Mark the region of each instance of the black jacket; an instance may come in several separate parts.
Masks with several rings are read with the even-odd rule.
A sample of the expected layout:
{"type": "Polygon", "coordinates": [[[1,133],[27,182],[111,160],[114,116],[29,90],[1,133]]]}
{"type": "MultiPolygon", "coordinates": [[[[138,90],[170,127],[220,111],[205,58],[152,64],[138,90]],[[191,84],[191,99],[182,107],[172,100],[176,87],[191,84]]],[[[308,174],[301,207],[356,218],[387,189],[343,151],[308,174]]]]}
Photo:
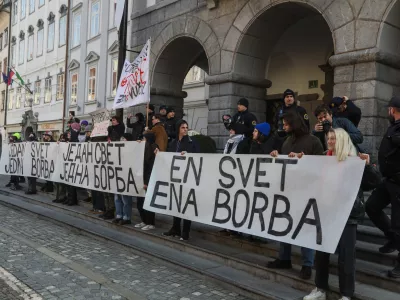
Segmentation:
{"type": "Polygon", "coordinates": [[[262,143],[257,142],[259,141],[252,141],[250,149],[250,154],[260,154],[269,155],[272,151],[277,150],[279,151],[281,149],[277,148],[279,147],[276,142],[276,139],[272,135],[262,143]]]}
{"type": "Polygon", "coordinates": [[[199,147],[196,141],[192,139],[192,138],[188,136],[184,136],[181,140],[175,139],[169,144],[167,152],[181,152],[185,151],[189,153],[199,153],[199,147]]]}
{"type": "Polygon", "coordinates": [[[237,112],[232,118],[232,122],[233,124],[238,123],[245,125],[246,129],[245,136],[250,137],[251,137],[254,130],[254,128],[257,123],[257,119],[254,114],[251,113],[247,110],[246,110],[242,112],[237,112]]]}
{"type": "Polygon", "coordinates": [[[144,118],[144,116],[142,120],[141,118],[136,122],[132,123],[130,122],[130,118],[127,118],[127,127],[132,129],[132,135],[134,140],[141,140],[143,136],[144,129],[145,127],[144,118]]]}
{"type": "Polygon", "coordinates": [[[288,107],[284,104],[277,110],[275,117],[275,124],[274,124],[276,129],[279,129],[281,121],[281,117],[285,114],[293,110],[297,111],[297,112],[305,123],[310,130],[310,128],[309,117],[306,110],[302,107],[294,103],[294,104],[288,107]]]}
{"type": "Polygon", "coordinates": [[[164,123],[164,127],[166,131],[168,136],[168,140],[170,141],[176,138],[176,124],[178,120],[174,117],[175,118],[165,119],[164,123]]]}
{"type": "Polygon", "coordinates": [[[108,129],[108,138],[112,141],[120,141],[121,138],[125,132],[125,127],[124,123],[119,123],[118,125],[114,126],[109,126],[108,129]]]}
{"type": "Polygon", "coordinates": [[[378,158],[379,166],[381,172],[383,176],[394,180],[400,184],[400,119],[393,124],[389,127],[381,142],[378,154],[378,158]]]}
{"type": "Polygon", "coordinates": [[[280,154],[284,154],[288,155],[291,152],[300,153],[302,152],[307,155],[323,155],[324,152],[322,144],[318,138],[309,134],[307,134],[300,137],[296,138],[292,135],[288,136],[283,144],[282,149],[280,154]]]}
{"type": "Polygon", "coordinates": [[[143,179],[144,185],[148,185],[151,175],[152,170],[154,165],[155,158],[155,154],[154,151],[158,148],[157,144],[153,143],[147,141],[145,146],[144,159],[143,179]]]}
{"type": "Polygon", "coordinates": [[[339,111],[334,114],[334,116],[340,118],[344,118],[348,119],[353,123],[355,127],[358,127],[359,121],[360,123],[362,112],[361,114],[361,109],[356,106],[352,101],[347,101],[346,104],[347,106],[345,111],[341,112],[339,112],[339,111]]]}

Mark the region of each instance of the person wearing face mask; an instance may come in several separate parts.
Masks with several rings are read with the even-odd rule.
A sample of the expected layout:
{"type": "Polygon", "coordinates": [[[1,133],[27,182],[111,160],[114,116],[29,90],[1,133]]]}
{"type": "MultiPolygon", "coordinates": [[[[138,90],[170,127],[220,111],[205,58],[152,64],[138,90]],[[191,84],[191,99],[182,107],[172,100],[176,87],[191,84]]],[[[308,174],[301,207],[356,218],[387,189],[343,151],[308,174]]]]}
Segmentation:
{"type": "MultiPolygon", "coordinates": [[[[366,203],[366,212],[370,219],[385,235],[388,241],[384,246],[378,250],[382,253],[390,253],[396,251],[400,251],[400,97],[393,97],[388,104],[388,112],[390,125],[381,142],[378,154],[378,160],[380,172],[384,178],[383,182],[373,191],[366,203]],[[391,203],[391,218],[388,217],[383,210],[391,203]]],[[[400,252],[399,252],[396,265],[394,269],[388,272],[389,277],[396,278],[400,278],[400,252]]]]}

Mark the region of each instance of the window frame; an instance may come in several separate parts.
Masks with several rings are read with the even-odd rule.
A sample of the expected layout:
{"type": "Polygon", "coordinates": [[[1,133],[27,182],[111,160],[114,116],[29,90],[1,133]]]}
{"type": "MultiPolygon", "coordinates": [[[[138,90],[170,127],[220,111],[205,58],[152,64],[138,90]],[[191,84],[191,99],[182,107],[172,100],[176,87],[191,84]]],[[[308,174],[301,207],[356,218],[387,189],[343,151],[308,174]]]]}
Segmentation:
{"type": "Polygon", "coordinates": [[[20,7],[21,7],[20,14],[20,20],[21,20],[25,19],[26,15],[26,0],[19,0],[21,4],[20,7]]]}
{"type": "Polygon", "coordinates": [[[44,36],[44,28],[39,28],[37,34],[37,53],[36,57],[39,57],[43,55],[44,36]],[[40,35],[42,40],[41,43],[39,43],[39,39],[40,35]],[[42,51],[39,51],[39,46],[39,44],[41,48],[40,49],[42,51]]]}
{"type": "Polygon", "coordinates": [[[8,37],[9,39],[8,32],[8,26],[4,31],[4,37],[5,41],[4,42],[4,47],[8,46],[8,37]]]}
{"type": "Polygon", "coordinates": [[[36,105],[40,104],[41,88],[41,80],[37,80],[36,82],[35,80],[34,91],[34,99],[33,104],[36,105]]]}
{"type": "Polygon", "coordinates": [[[16,43],[13,43],[11,46],[11,66],[14,67],[16,66],[17,52],[17,47],[16,43]]]}
{"type": "Polygon", "coordinates": [[[44,102],[46,104],[51,103],[52,99],[52,77],[47,77],[45,79],[44,102]],[[50,82],[50,85],[47,83],[50,82]],[[49,96],[49,100],[48,98],[49,96]]]}
{"type": "Polygon", "coordinates": [[[56,97],[56,101],[59,101],[64,99],[64,90],[65,76],[64,74],[66,73],[60,73],[58,74],[57,75],[57,84],[56,97]],[[60,80],[61,78],[61,82],[60,84],[60,80]]]}
{"type": "Polygon", "coordinates": [[[29,61],[33,60],[34,54],[34,33],[30,33],[28,37],[27,54],[27,61],[29,61]],[[30,53],[31,54],[31,58],[30,55],[30,53]],[[30,52],[31,50],[31,53],[30,52]]]}
{"type": "Polygon", "coordinates": [[[39,1],[39,6],[38,7],[40,8],[45,5],[45,0],[40,0],[39,1]],[[42,5],[41,2],[42,1],[42,5]]]}
{"type": "Polygon", "coordinates": [[[16,0],[15,1],[14,0],[12,4],[13,6],[13,10],[12,8],[13,13],[11,17],[12,17],[12,25],[15,25],[17,23],[18,19],[18,1],[16,0]]]}
{"type": "Polygon", "coordinates": [[[55,24],[54,20],[50,22],[49,22],[48,26],[47,37],[47,52],[51,52],[54,51],[55,33],[55,24]],[[51,40],[50,38],[50,27],[54,28],[52,30],[53,35],[51,40]],[[50,42],[51,41],[52,41],[51,46],[51,48],[49,48],[50,42]]]}
{"type": "Polygon", "coordinates": [[[21,108],[22,96],[22,90],[21,88],[17,88],[16,91],[17,95],[16,93],[16,98],[15,109],[19,109],[21,108]]]}
{"type": "Polygon", "coordinates": [[[3,33],[0,33],[0,52],[3,48],[3,33]]]}
{"type": "Polygon", "coordinates": [[[82,16],[81,11],[79,11],[73,14],[72,34],[72,48],[79,46],[81,42],[81,26],[82,16]],[[77,27],[75,21],[78,16],[79,18],[79,26],[77,31],[76,28],[77,27]],[[76,32],[77,34],[77,35],[75,34],[76,32]]]}
{"type": "Polygon", "coordinates": [[[87,95],[86,102],[92,102],[96,101],[97,91],[97,79],[98,71],[97,73],[98,67],[98,63],[88,66],[87,73],[88,74],[87,79],[87,95]],[[90,71],[93,69],[95,69],[95,76],[90,76],[90,71]],[[92,93],[91,94],[95,96],[90,97],[90,91],[92,91],[92,93]],[[93,88],[93,82],[94,84],[94,89],[93,88]],[[93,89],[94,91],[94,93],[93,94],[93,89]]]}
{"type": "Polygon", "coordinates": [[[118,57],[112,57],[111,60],[111,93],[110,93],[112,97],[115,97],[117,92],[119,82],[118,81],[118,57]],[[114,75],[115,77],[115,92],[114,89],[114,75]],[[114,71],[115,64],[114,66],[114,62],[116,62],[116,68],[114,71]]]}
{"type": "Polygon", "coordinates": [[[67,33],[66,26],[67,28],[66,21],[67,23],[66,16],[67,15],[64,15],[60,17],[59,22],[59,47],[65,46],[66,45],[67,33]],[[61,39],[62,33],[62,28],[61,23],[62,25],[62,20],[64,21],[63,25],[64,29],[64,38],[63,42],[61,39]]]}
{"type": "Polygon", "coordinates": [[[18,65],[22,65],[25,61],[25,39],[20,39],[18,47],[18,65]],[[24,47],[21,47],[21,43],[22,45],[24,47]]]}
{"type": "Polygon", "coordinates": [[[71,76],[70,78],[71,82],[70,91],[70,105],[77,105],[77,100],[79,81],[79,72],[77,71],[73,72],[71,72],[71,76]],[[76,81],[74,81],[74,76],[76,76],[76,81]]]}
{"type": "Polygon", "coordinates": [[[9,91],[9,95],[8,100],[9,98],[8,107],[8,108],[6,109],[11,110],[13,109],[13,102],[15,94],[14,93],[14,89],[10,89],[9,91]]]}
{"type": "Polygon", "coordinates": [[[89,37],[90,39],[100,35],[100,25],[101,5],[101,1],[97,0],[94,0],[90,1],[90,16],[89,37]],[[93,15],[94,17],[93,11],[93,7],[96,5],[98,5],[97,18],[98,22],[97,27],[97,31],[94,35],[93,32],[93,15]]]}
{"type": "Polygon", "coordinates": [[[29,14],[31,14],[35,12],[36,0],[29,0],[29,14]],[[33,5],[32,7],[32,3],[33,1],[33,5]],[[33,11],[32,9],[33,6],[33,11]]]}

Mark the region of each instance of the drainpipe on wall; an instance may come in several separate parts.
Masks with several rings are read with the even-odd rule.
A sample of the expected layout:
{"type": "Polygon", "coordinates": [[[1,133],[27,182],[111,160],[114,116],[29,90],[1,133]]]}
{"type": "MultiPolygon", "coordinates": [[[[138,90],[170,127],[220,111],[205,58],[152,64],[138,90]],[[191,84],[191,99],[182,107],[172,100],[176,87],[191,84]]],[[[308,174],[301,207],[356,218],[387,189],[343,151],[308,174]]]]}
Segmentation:
{"type": "Polygon", "coordinates": [[[68,68],[69,51],[70,23],[70,14],[71,0],[68,0],[67,15],[67,22],[66,31],[67,29],[66,36],[66,50],[65,57],[64,78],[63,108],[62,125],[62,133],[64,132],[66,108],[67,100],[67,82],[69,77],[67,68],[68,68]]]}
{"type": "MultiPolygon", "coordinates": [[[[10,9],[9,13],[10,17],[9,18],[8,37],[8,51],[7,58],[8,66],[6,67],[10,68],[11,64],[10,54],[11,50],[11,46],[12,28],[12,20],[11,22],[12,16],[12,6],[13,6],[11,1],[9,1],[10,5],[10,9]]],[[[4,124],[4,128],[6,131],[7,120],[8,102],[8,98],[9,92],[8,94],[9,87],[7,83],[6,88],[6,96],[5,107],[4,124]]]]}

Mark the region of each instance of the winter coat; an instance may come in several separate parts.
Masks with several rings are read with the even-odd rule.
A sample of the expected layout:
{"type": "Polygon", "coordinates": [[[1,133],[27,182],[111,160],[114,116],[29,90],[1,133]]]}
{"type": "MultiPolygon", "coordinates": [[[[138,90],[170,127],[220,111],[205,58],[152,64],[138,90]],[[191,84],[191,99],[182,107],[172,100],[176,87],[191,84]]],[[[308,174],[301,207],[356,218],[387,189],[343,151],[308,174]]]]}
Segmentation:
{"type": "Polygon", "coordinates": [[[254,130],[254,128],[257,123],[257,119],[255,115],[249,112],[248,108],[247,110],[246,110],[242,112],[237,112],[232,118],[232,122],[233,124],[238,123],[245,125],[246,129],[245,135],[248,137],[251,137],[254,130]]]}
{"type": "Polygon", "coordinates": [[[156,124],[155,124],[151,130],[155,135],[156,139],[155,143],[158,145],[160,151],[166,151],[168,146],[168,136],[162,123],[160,122],[156,124]]]}
{"type": "Polygon", "coordinates": [[[276,144],[277,144],[276,139],[275,141],[274,136],[269,136],[263,143],[259,143],[259,142],[254,140],[251,142],[250,151],[249,153],[252,154],[260,154],[269,155],[272,151],[277,150],[279,151],[280,150],[276,144]]]}
{"type": "Polygon", "coordinates": [[[144,161],[143,178],[144,185],[148,185],[151,175],[152,170],[154,165],[155,158],[155,154],[154,151],[159,148],[158,147],[156,143],[152,143],[148,141],[146,141],[144,157],[144,161]]]}
{"type": "Polygon", "coordinates": [[[190,153],[199,153],[199,147],[196,141],[194,141],[191,137],[187,136],[184,136],[181,140],[175,139],[170,143],[167,151],[170,152],[185,152],[183,151],[190,153]]]}
{"type": "Polygon", "coordinates": [[[143,134],[145,127],[145,122],[143,114],[140,114],[138,115],[139,119],[137,122],[132,123],[130,122],[130,118],[127,118],[127,127],[132,129],[132,133],[134,141],[135,140],[140,140],[143,138],[143,134]]]}
{"type": "Polygon", "coordinates": [[[224,154],[249,154],[250,148],[250,143],[248,138],[245,138],[245,136],[241,134],[236,134],[238,135],[231,136],[225,145],[224,154]]]}
{"type": "Polygon", "coordinates": [[[166,119],[164,123],[164,126],[168,136],[168,140],[170,141],[176,138],[176,130],[177,132],[176,125],[178,120],[174,117],[175,118],[166,119]]]}
{"type": "Polygon", "coordinates": [[[282,146],[280,154],[284,154],[288,155],[291,152],[298,153],[302,152],[307,155],[323,155],[324,151],[322,144],[318,138],[309,134],[307,134],[300,137],[294,137],[293,135],[289,135],[286,139],[282,146]]]}
{"type": "Polygon", "coordinates": [[[108,138],[112,141],[120,141],[121,138],[125,132],[125,127],[124,123],[119,123],[118,125],[114,126],[109,126],[108,129],[108,138]]]}

